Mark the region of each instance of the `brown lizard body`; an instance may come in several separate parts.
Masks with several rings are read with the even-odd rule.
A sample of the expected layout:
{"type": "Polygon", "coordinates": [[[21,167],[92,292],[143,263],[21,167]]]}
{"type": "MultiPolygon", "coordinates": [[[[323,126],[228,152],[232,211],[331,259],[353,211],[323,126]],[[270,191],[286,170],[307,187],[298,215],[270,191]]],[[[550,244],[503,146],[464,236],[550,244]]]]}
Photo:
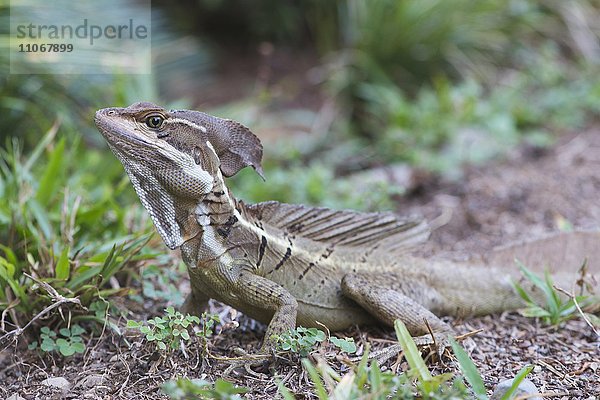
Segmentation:
{"type": "MultiPolygon", "coordinates": [[[[381,323],[391,325],[395,319],[401,319],[413,335],[424,335],[428,332],[425,319],[441,340],[453,330],[435,315],[468,315],[485,314],[516,308],[521,304],[510,283],[510,276],[501,270],[474,268],[466,264],[422,259],[410,255],[410,248],[426,239],[429,231],[424,221],[391,213],[363,213],[270,202],[248,205],[236,200],[226,187],[223,176],[230,176],[247,166],[252,166],[261,174],[262,147],[257,137],[241,124],[194,111],[167,111],[151,103],[137,103],[127,108],[111,108],[97,111],[96,124],[125,168],[143,204],[149,212],[156,227],[169,248],[180,248],[191,278],[192,292],[186,302],[186,309],[199,314],[210,297],[223,302],[268,325],[266,339],[297,326],[326,326],[331,330],[340,330],[355,324],[381,323]]],[[[263,351],[268,349],[270,341],[265,340],[263,351]]]]}

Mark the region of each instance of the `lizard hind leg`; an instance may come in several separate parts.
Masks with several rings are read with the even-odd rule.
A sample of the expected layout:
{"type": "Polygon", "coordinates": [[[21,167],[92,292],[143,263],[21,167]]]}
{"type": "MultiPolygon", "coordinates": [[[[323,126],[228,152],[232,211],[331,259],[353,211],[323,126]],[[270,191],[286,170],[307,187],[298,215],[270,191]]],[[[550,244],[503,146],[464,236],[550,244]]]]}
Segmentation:
{"type": "Polygon", "coordinates": [[[417,344],[432,344],[434,339],[442,348],[448,345],[447,337],[455,335],[453,329],[429,310],[424,304],[441,301],[433,288],[419,288],[418,284],[412,285],[408,282],[400,282],[397,276],[380,275],[376,276],[357,273],[359,274],[348,274],[344,276],[341,287],[344,294],[356,302],[385,325],[393,326],[395,320],[400,319],[406,326],[411,335],[418,336],[415,340],[417,344]],[[431,338],[427,323],[433,332],[435,338],[431,338]],[[419,301],[414,299],[420,297],[419,301]]]}

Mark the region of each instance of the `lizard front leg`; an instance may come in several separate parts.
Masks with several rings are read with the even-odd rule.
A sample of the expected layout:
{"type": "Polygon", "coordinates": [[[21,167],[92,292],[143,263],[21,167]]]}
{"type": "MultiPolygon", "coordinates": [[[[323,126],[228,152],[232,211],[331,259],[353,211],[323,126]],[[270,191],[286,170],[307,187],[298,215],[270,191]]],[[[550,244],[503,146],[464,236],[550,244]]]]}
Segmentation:
{"type": "Polygon", "coordinates": [[[268,325],[263,342],[258,354],[251,355],[238,348],[238,353],[242,354],[242,358],[228,361],[230,365],[225,371],[225,375],[229,374],[232,370],[243,365],[249,374],[254,374],[250,367],[264,365],[267,357],[274,353],[275,344],[272,340],[273,335],[280,335],[295,327],[297,312],[297,301],[286,289],[274,282],[254,274],[250,271],[242,270],[236,280],[235,303],[243,309],[264,312],[273,315],[268,325]]]}
{"type": "Polygon", "coordinates": [[[274,313],[268,325],[263,343],[259,353],[269,353],[273,350],[274,345],[271,339],[273,335],[280,335],[295,327],[298,305],[296,299],[285,288],[270,280],[259,276],[245,270],[240,273],[238,281],[239,290],[236,294],[240,301],[252,308],[263,309],[274,313]]]}
{"type": "Polygon", "coordinates": [[[181,308],[182,313],[200,316],[208,307],[209,296],[208,296],[201,291],[196,288],[192,285],[191,292],[186,298],[184,303],[181,308]]]}

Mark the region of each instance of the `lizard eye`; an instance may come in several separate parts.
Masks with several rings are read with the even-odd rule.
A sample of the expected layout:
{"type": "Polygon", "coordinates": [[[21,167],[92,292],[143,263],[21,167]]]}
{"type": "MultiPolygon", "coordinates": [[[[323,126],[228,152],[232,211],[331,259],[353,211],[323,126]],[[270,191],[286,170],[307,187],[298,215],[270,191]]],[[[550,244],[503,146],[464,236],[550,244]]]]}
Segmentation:
{"type": "Polygon", "coordinates": [[[145,122],[147,126],[153,129],[157,129],[161,127],[164,121],[163,117],[159,115],[151,115],[146,118],[145,122]]]}

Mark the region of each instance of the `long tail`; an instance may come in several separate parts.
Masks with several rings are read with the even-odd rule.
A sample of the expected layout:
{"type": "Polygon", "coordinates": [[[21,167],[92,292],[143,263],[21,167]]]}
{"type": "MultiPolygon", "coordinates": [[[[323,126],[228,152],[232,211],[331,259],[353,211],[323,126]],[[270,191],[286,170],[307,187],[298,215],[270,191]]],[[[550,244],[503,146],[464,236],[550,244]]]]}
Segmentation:
{"type": "Polygon", "coordinates": [[[580,269],[585,264],[588,275],[600,277],[600,231],[576,231],[555,234],[539,239],[509,245],[498,248],[483,256],[483,264],[496,267],[508,272],[512,277],[520,277],[518,262],[538,274],[542,274],[548,269],[556,285],[570,291],[576,281],[581,274],[580,269]]]}
{"type": "MultiPolygon", "coordinates": [[[[544,294],[529,281],[525,279],[519,269],[517,261],[540,276],[548,269],[556,285],[572,293],[579,294],[575,284],[581,275],[580,270],[583,263],[587,258],[587,273],[599,275],[600,263],[600,232],[574,232],[554,235],[537,240],[505,246],[478,257],[473,257],[470,261],[455,263],[446,261],[432,263],[434,270],[430,278],[437,281],[432,285],[442,292],[447,301],[439,308],[443,314],[460,315],[486,314],[523,307],[524,303],[513,287],[513,282],[518,283],[533,299],[544,302],[544,294]]],[[[589,283],[595,283],[597,287],[599,282],[589,278],[589,283]]]]}

